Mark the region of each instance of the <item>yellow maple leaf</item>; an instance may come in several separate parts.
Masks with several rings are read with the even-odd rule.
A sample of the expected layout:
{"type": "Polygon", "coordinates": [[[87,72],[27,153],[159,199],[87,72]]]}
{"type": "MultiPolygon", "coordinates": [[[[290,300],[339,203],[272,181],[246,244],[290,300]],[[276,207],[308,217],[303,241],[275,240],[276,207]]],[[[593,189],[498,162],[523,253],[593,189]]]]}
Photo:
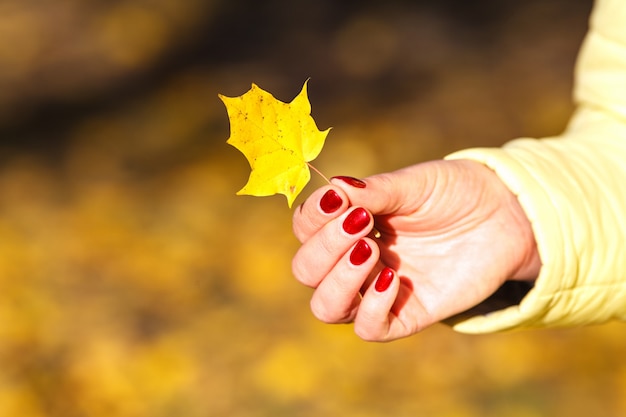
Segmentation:
{"type": "Polygon", "coordinates": [[[330,128],[324,131],[318,129],[311,115],[311,107],[307,94],[307,81],[298,95],[289,103],[282,102],[254,84],[248,92],[239,97],[229,97],[218,95],[226,107],[230,123],[230,136],[227,142],[243,153],[250,164],[251,172],[247,184],[237,193],[258,196],[266,196],[279,193],[287,196],[289,208],[310,179],[309,162],[316,158],[321,151],[330,128]]]}

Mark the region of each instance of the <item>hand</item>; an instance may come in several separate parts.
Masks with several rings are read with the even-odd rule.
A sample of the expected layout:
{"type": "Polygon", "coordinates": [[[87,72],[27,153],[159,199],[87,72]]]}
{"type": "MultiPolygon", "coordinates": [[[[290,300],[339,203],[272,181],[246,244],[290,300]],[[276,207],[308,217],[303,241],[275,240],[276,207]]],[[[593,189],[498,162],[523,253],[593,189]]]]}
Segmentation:
{"type": "Polygon", "coordinates": [[[515,197],[492,170],[479,163],[467,160],[439,160],[415,165],[395,172],[373,176],[361,181],[343,177],[333,178],[332,184],[318,189],[295,211],[293,222],[294,234],[303,243],[293,259],[293,274],[302,283],[315,289],[311,301],[312,313],[321,320],[330,323],[354,322],[355,332],[365,340],[386,341],[408,336],[476,305],[492,294],[507,280],[535,280],[541,265],[530,223],[515,197]]]}

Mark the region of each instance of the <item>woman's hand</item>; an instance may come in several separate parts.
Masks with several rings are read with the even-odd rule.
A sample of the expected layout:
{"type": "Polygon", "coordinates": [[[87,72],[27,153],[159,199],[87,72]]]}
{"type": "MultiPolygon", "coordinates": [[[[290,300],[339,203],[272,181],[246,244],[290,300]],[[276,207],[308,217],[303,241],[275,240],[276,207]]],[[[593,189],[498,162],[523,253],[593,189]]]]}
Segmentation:
{"type": "Polygon", "coordinates": [[[531,226],[516,198],[490,169],[476,162],[465,160],[439,160],[415,165],[395,172],[372,176],[362,181],[345,177],[334,177],[332,184],[318,189],[295,211],[293,222],[294,234],[303,243],[293,260],[293,273],[300,282],[315,289],[311,302],[312,313],[322,321],[330,323],[354,322],[355,332],[365,340],[386,341],[411,335],[433,324],[473,307],[495,292],[507,280],[534,280],[538,274],[540,263],[531,226]]]}

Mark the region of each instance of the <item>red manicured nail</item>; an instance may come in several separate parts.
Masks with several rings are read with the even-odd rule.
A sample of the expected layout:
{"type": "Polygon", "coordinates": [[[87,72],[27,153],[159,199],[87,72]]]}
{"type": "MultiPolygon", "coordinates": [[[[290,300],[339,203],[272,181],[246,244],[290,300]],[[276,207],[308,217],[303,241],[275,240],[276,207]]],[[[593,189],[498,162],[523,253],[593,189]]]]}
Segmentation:
{"type": "Polygon", "coordinates": [[[365,188],[367,184],[363,181],[359,179],[353,177],[345,176],[335,176],[330,179],[335,179],[340,180],[354,187],[359,188],[365,188]]]}
{"type": "Polygon", "coordinates": [[[349,258],[351,263],[356,266],[363,264],[372,254],[372,250],[369,245],[365,240],[359,240],[352,251],[349,258]]]}
{"type": "Polygon", "coordinates": [[[363,230],[370,222],[370,218],[368,212],[364,208],[358,207],[351,212],[345,219],[343,223],[343,228],[347,233],[352,234],[356,234],[363,230]]]}
{"type": "Polygon", "coordinates": [[[375,284],[375,290],[378,292],[383,292],[388,289],[392,282],[394,277],[394,273],[391,268],[385,267],[380,273],[378,278],[375,284]]]}
{"type": "Polygon", "coordinates": [[[326,192],[323,196],[320,201],[320,207],[325,213],[329,214],[334,212],[340,208],[343,202],[341,198],[337,192],[331,189],[326,192]]]}

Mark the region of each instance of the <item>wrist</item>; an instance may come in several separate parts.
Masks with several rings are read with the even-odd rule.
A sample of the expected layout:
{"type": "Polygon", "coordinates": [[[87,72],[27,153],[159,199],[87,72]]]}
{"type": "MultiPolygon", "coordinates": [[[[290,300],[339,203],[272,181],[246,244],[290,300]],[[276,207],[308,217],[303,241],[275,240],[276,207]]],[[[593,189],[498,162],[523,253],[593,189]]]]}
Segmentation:
{"type": "Polygon", "coordinates": [[[510,199],[508,204],[514,230],[510,237],[514,242],[514,252],[516,253],[517,265],[514,269],[509,280],[533,282],[537,279],[542,264],[538,250],[531,222],[517,198],[510,190],[510,199]]]}

